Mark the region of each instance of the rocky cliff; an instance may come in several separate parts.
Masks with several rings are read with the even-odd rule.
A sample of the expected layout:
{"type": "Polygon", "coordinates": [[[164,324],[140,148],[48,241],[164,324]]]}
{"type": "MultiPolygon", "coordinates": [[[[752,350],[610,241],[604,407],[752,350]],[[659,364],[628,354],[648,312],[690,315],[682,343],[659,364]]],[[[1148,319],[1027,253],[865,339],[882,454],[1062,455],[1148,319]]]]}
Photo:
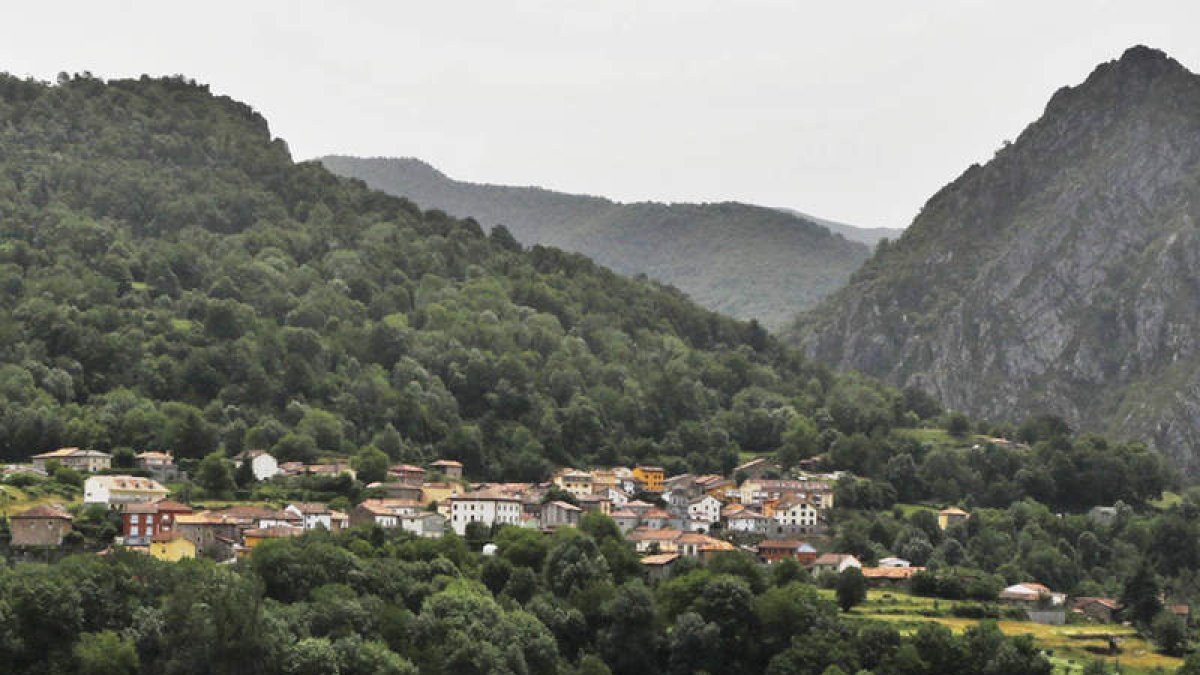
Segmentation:
{"type": "Polygon", "coordinates": [[[844,368],[862,369],[901,385],[916,385],[940,397],[948,406],[993,419],[1016,421],[1033,412],[1053,412],[1076,426],[1150,440],[1190,472],[1200,470],[1200,106],[1200,78],[1163,53],[1140,45],[1096,69],[1082,84],[1057,91],[1042,116],[984,166],[973,166],[931,198],[902,237],[878,250],[845,288],[799,319],[789,334],[813,355],[844,368]]]}

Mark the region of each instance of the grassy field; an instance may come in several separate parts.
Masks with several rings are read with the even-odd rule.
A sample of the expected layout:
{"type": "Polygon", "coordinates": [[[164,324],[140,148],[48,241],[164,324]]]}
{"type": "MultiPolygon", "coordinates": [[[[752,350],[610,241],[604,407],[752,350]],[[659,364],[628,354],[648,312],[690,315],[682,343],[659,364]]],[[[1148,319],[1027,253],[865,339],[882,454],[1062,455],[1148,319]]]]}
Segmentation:
{"type": "Polygon", "coordinates": [[[81,496],[76,496],[70,498],[55,494],[31,494],[17,487],[8,485],[0,485],[0,510],[11,515],[37,506],[49,504],[60,504],[65,507],[69,507],[81,502],[81,496]]]}
{"type": "MultiPolygon", "coordinates": [[[[1089,661],[1101,659],[1111,666],[1120,665],[1122,673],[1150,673],[1159,670],[1169,671],[1180,667],[1181,660],[1156,654],[1152,645],[1140,638],[1131,627],[1120,625],[1087,624],[1051,626],[1016,620],[999,620],[997,625],[1006,635],[1031,635],[1055,664],[1057,673],[1067,674],[1081,672],[1089,661]],[[1104,651],[1107,647],[1109,635],[1118,638],[1121,654],[1113,656],[1104,656],[1088,650],[1104,651]]],[[[846,615],[850,618],[890,622],[903,632],[915,631],[924,621],[940,623],[957,633],[978,624],[978,620],[952,616],[953,607],[974,603],[917,597],[901,591],[871,590],[866,601],[846,615]]],[[[833,591],[821,591],[827,597],[833,598],[833,591]]]]}

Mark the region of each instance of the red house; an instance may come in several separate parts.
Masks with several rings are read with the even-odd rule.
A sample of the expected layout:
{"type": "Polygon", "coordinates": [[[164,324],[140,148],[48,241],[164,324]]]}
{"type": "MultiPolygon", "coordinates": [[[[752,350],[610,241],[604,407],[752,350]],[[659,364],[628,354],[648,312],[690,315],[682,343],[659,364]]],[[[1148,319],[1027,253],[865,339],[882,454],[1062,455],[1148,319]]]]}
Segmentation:
{"type": "Polygon", "coordinates": [[[122,513],[122,532],[125,545],[136,546],[148,545],[155,534],[172,532],[178,515],[193,514],[193,509],[187,505],[168,500],[162,500],[154,503],[134,503],[126,505],[122,513]]]}

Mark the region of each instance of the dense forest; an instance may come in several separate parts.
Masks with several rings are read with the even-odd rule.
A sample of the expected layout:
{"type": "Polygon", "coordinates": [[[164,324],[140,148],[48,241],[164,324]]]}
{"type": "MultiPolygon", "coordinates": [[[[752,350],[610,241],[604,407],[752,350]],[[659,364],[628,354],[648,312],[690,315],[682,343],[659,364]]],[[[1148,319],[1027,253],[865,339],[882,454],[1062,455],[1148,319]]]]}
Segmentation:
{"type": "Polygon", "coordinates": [[[598,197],[563,193],[537,188],[481,184],[455,180],[420,160],[408,158],[367,158],[328,156],[319,160],[333,172],[365,181],[369,186],[460,217],[473,217],[486,227],[503,223],[522,243],[547,245],[583,254],[610,269],[626,275],[642,274],[680,289],[701,306],[744,320],[757,319],[769,328],[781,328],[795,316],[841,286],[869,255],[870,249],[852,235],[871,237],[879,233],[821,221],[798,212],[733,202],[715,203],[621,203],[598,197]]]}

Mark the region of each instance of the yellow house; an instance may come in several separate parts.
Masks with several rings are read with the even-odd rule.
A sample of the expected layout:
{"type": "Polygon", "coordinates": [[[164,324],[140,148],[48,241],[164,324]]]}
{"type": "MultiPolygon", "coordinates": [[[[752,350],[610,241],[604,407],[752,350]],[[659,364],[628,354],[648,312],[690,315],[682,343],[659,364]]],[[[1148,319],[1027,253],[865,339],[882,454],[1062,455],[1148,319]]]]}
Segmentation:
{"type": "Polygon", "coordinates": [[[149,554],[157,559],[170,562],[175,562],[183,559],[196,557],[196,544],[175,531],[166,531],[154,536],[149,545],[149,554]]]}
{"type": "Polygon", "coordinates": [[[573,469],[566,469],[558,471],[553,477],[552,481],[556,486],[576,497],[592,494],[593,486],[593,477],[590,473],[573,469]]]}
{"type": "Polygon", "coordinates": [[[969,519],[969,514],[965,511],[956,507],[950,507],[939,512],[938,517],[939,527],[944,530],[952,526],[960,524],[969,519]]]}
{"type": "Polygon", "coordinates": [[[633,471],[633,476],[644,483],[646,491],[660,493],[663,491],[664,471],[661,467],[651,466],[637,466],[633,471]]]}
{"type": "Polygon", "coordinates": [[[591,471],[592,480],[591,485],[593,494],[600,495],[605,495],[610,488],[615,488],[619,487],[619,480],[615,471],[608,469],[597,469],[591,471]]]}
{"type": "Polygon", "coordinates": [[[423,484],[422,491],[421,504],[426,505],[430,503],[440,503],[452,496],[455,496],[463,493],[462,487],[458,483],[444,482],[428,482],[423,484]]]}

